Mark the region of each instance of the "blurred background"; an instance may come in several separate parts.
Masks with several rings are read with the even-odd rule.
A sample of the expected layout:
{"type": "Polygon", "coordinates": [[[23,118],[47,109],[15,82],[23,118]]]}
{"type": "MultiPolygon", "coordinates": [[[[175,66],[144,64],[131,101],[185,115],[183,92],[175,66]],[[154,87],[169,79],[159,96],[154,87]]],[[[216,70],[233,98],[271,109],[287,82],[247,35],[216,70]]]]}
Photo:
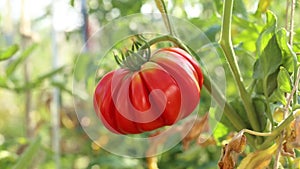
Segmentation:
{"type": "MultiPolygon", "coordinates": [[[[140,169],[147,168],[147,160],[121,157],[112,154],[102,149],[87,136],[81,127],[74,109],[73,97],[84,98],[86,93],[72,92],[73,71],[77,55],[89,55],[89,51],[97,47],[97,43],[92,41],[84,47],[85,41],[104,25],[115,19],[132,14],[158,12],[154,0],[40,0],[0,0],[0,55],[13,55],[10,59],[0,62],[0,168],[29,168],[34,169],[38,168],[49,169],[57,168],[70,169],[81,169],[85,168],[94,169],[140,169]]],[[[251,79],[252,64],[255,60],[255,43],[265,22],[265,18],[260,16],[268,8],[278,16],[279,27],[286,27],[286,1],[267,1],[266,7],[259,5],[259,0],[235,0],[233,31],[233,38],[238,56],[246,56],[238,58],[242,73],[246,78],[251,79]]],[[[229,130],[220,124],[215,133],[216,145],[202,145],[192,144],[189,149],[184,151],[181,143],[158,157],[158,165],[163,169],[184,169],[215,168],[221,153],[221,141],[225,139],[229,130]]],[[[215,0],[191,0],[187,1],[179,0],[167,0],[167,7],[170,14],[180,18],[186,19],[201,29],[212,42],[217,42],[220,30],[222,7],[223,1],[215,0]]],[[[230,73],[225,66],[227,82],[227,96],[229,100],[236,92],[230,73]]],[[[79,65],[80,69],[83,73],[82,79],[86,71],[96,72],[94,68],[97,63],[86,62],[79,65]]],[[[295,28],[295,39],[300,39],[299,21],[296,19],[295,28]]],[[[210,105],[209,96],[203,92],[202,105],[210,105]]],[[[299,4],[298,4],[295,18],[299,18],[299,4]]],[[[105,136],[99,136],[100,141],[107,141],[105,136]]],[[[300,44],[295,43],[295,48],[300,48],[300,44]]]]}

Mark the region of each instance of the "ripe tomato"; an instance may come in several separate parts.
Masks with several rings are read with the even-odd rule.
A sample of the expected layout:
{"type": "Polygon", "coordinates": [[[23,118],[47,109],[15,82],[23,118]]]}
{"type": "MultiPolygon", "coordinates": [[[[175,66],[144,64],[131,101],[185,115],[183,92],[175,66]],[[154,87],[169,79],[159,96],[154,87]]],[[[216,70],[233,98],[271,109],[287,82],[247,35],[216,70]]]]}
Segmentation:
{"type": "Polygon", "coordinates": [[[200,96],[200,92],[203,82],[203,78],[201,70],[198,64],[188,53],[181,49],[172,47],[174,48],[163,48],[158,50],[150,56],[149,60],[141,65],[139,69],[134,71],[127,68],[121,68],[108,73],[100,81],[96,87],[94,94],[94,109],[106,128],[115,133],[120,134],[135,134],[153,130],[165,126],[171,125],[179,120],[184,118],[193,112],[199,102],[200,96]]]}

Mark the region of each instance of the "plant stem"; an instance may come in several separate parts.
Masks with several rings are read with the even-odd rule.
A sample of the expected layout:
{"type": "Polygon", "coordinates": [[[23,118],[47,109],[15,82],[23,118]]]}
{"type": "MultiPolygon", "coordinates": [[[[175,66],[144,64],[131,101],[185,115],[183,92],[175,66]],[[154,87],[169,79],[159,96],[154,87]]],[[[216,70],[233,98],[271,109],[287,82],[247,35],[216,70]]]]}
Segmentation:
{"type": "Polygon", "coordinates": [[[267,82],[267,78],[264,78],[263,81],[263,89],[266,102],[266,114],[271,123],[272,129],[274,128],[274,124],[273,117],[272,115],[270,106],[269,101],[268,89],[267,86],[268,88],[267,82]]]}
{"type": "Polygon", "coordinates": [[[273,169],[278,169],[280,163],[279,159],[280,161],[281,152],[282,148],[282,144],[284,140],[284,135],[283,137],[284,130],[280,136],[280,139],[278,148],[277,148],[274,162],[273,169]]]}
{"type": "Polygon", "coordinates": [[[291,113],[281,124],[280,122],[280,125],[273,130],[272,133],[264,142],[260,147],[260,149],[264,149],[268,147],[275,139],[275,138],[279,136],[284,129],[295,119],[294,114],[295,113],[291,113]]]}
{"type": "Polygon", "coordinates": [[[286,13],[285,24],[285,29],[288,30],[289,24],[288,26],[289,18],[289,8],[290,4],[289,0],[286,0],[286,11],[285,15],[286,13]]]}
{"type": "Polygon", "coordinates": [[[221,37],[219,42],[224,52],[230,68],[232,72],[240,94],[241,98],[246,110],[247,115],[251,125],[254,130],[259,131],[260,129],[260,125],[258,122],[254,108],[249,94],[246,90],[245,86],[244,86],[242,78],[237,62],[232,43],[231,38],[231,26],[232,18],[233,0],[225,0],[223,8],[223,19],[221,33],[221,37]]]}
{"type": "MultiPolygon", "coordinates": [[[[289,5],[291,5],[290,18],[289,35],[289,43],[291,47],[290,48],[291,53],[293,54],[294,66],[294,81],[296,80],[297,72],[297,55],[293,50],[293,44],[294,28],[294,18],[295,12],[296,0],[291,0],[291,4],[289,5]]],[[[297,104],[297,97],[296,94],[293,98],[294,103],[297,104]]]]}
{"type": "Polygon", "coordinates": [[[164,0],[155,0],[156,5],[160,12],[164,21],[165,25],[168,30],[170,34],[170,35],[174,35],[174,31],[173,31],[169,16],[168,17],[168,13],[166,9],[166,4],[165,6],[164,0]]]}
{"type": "MultiPolygon", "coordinates": [[[[29,18],[28,17],[29,12],[28,9],[28,4],[29,3],[24,0],[22,0],[21,3],[21,20],[20,25],[21,43],[21,47],[24,51],[27,48],[30,42],[31,38],[31,23],[29,18]]],[[[26,135],[29,139],[34,137],[34,131],[35,125],[33,117],[33,112],[31,111],[32,107],[32,91],[30,88],[25,90],[25,107],[26,135]]],[[[30,66],[28,61],[26,60],[24,64],[23,71],[24,78],[25,84],[29,84],[30,82],[30,66]]]]}
{"type": "Polygon", "coordinates": [[[291,16],[290,21],[290,25],[289,29],[291,30],[289,30],[290,34],[289,43],[292,47],[293,43],[294,27],[294,18],[295,12],[296,0],[292,0],[291,3],[291,11],[290,18],[291,16]]]}
{"type": "Polygon", "coordinates": [[[267,137],[272,135],[272,133],[263,133],[250,130],[246,129],[243,129],[242,132],[257,136],[260,136],[267,137]]]}
{"type": "MultiPolygon", "coordinates": [[[[261,146],[262,149],[266,148],[275,138],[279,136],[284,129],[295,119],[295,113],[297,112],[291,112],[288,117],[276,128],[272,131],[272,135],[266,139],[264,143],[261,146]]],[[[292,96],[296,93],[299,83],[300,79],[300,66],[298,70],[299,71],[295,71],[298,72],[294,86],[290,94],[290,96],[287,101],[287,104],[285,108],[285,114],[287,114],[288,110],[288,108],[292,100],[292,96]]]]}

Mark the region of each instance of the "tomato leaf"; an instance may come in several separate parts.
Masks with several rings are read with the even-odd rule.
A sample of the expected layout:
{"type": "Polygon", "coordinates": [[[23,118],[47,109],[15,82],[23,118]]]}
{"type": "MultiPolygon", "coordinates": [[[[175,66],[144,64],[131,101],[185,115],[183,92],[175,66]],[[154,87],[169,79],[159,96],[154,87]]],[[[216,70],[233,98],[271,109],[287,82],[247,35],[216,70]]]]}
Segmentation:
{"type": "Polygon", "coordinates": [[[16,90],[21,91],[34,88],[41,84],[44,80],[48,79],[61,72],[64,70],[65,66],[62,66],[45,74],[40,76],[31,82],[29,83],[23,85],[25,86],[17,87],[16,90]]]}
{"type": "Polygon", "coordinates": [[[222,169],[231,169],[235,167],[235,161],[233,155],[233,153],[239,153],[243,152],[246,146],[246,136],[245,136],[243,131],[242,131],[237,134],[237,135],[233,137],[231,141],[223,147],[223,152],[220,160],[218,164],[219,168],[222,169]]]}
{"type": "Polygon", "coordinates": [[[276,32],[276,38],[279,46],[282,52],[283,59],[283,63],[282,63],[284,67],[289,71],[287,72],[293,72],[294,70],[294,57],[296,60],[296,55],[292,48],[288,42],[288,38],[287,31],[283,28],[276,32]]]}
{"type": "Polygon", "coordinates": [[[267,22],[260,35],[256,43],[257,53],[258,56],[262,55],[261,54],[268,44],[268,43],[270,40],[274,35],[276,30],[277,24],[277,19],[275,15],[270,11],[269,10],[266,14],[267,22]]]}
{"type": "Polygon", "coordinates": [[[275,15],[272,12],[268,11],[266,15],[267,17],[267,23],[260,35],[256,43],[257,54],[260,58],[255,62],[254,66],[253,77],[256,79],[263,79],[267,78],[270,74],[274,73],[276,69],[278,69],[279,66],[282,62],[282,55],[281,50],[278,44],[276,35],[275,33],[277,25],[277,19],[275,15]]]}
{"type": "Polygon", "coordinates": [[[284,92],[288,93],[291,92],[292,88],[291,83],[290,76],[287,70],[283,67],[281,67],[277,78],[278,86],[281,91],[284,92]]]}
{"type": "Polygon", "coordinates": [[[287,103],[286,98],[284,96],[284,92],[282,92],[279,88],[277,89],[271,94],[270,99],[269,97],[270,102],[279,102],[283,104],[284,105],[288,104],[287,103]]]}
{"type": "Polygon", "coordinates": [[[6,74],[8,77],[15,71],[18,66],[19,65],[27,59],[37,46],[38,45],[34,44],[21,53],[20,57],[14,61],[9,64],[6,70],[6,74]]]}
{"type": "Polygon", "coordinates": [[[3,51],[0,51],[0,61],[6,60],[10,58],[18,51],[19,47],[19,46],[15,44],[9,47],[3,51]]]}
{"type": "Polygon", "coordinates": [[[269,41],[267,45],[263,51],[259,58],[259,61],[255,63],[254,77],[258,78],[259,79],[263,79],[268,78],[271,74],[276,72],[277,68],[278,69],[282,62],[282,58],[281,51],[277,43],[276,37],[274,34],[271,39],[269,41]]]}

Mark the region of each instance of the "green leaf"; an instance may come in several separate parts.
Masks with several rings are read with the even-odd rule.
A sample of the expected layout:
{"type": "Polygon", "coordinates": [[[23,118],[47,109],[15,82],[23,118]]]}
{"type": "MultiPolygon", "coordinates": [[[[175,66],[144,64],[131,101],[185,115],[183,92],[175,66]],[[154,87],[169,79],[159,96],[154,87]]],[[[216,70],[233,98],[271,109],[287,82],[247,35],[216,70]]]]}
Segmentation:
{"type": "Polygon", "coordinates": [[[267,11],[266,15],[267,21],[267,23],[263,29],[263,30],[260,35],[256,43],[257,53],[258,56],[260,56],[262,52],[267,45],[270,40],[274,35],[276,30],[277,24],[277,19],[275,15],[270,11],[267,11]]]}
{"type": "Polygon", "coordinates": [[[31,82],[26,84],[25,85],[20,87],[16,87],[15,90],[19,91],[18,92],[26,90],[35,88],[36,87],[41,84],[44,80],[51,78],[55,75],[63,71],[65,67],[66,66],[62,66],[45,74],[40,76],[31,82]]]}
{"type": "Polygon", "coordinates": [[[19,50],[19,46],[15,44],[11,46],[4,50],[5,51],[0,51],[0,61],[6,60],[10,58],[19,50]]]}
{"type": "Polygon", "coordinates": [[[38,152],[41,146],[41,138],[39,137],[37,137],[29,146],[18,160],[13,169],[24,169],[29,167],[35,156],[38,152]]]}
{"type": "MultiPolygon", "coordinates": [[[[267,92],[268,96],[272,93],[273,93],[274,89],[275,91],[278,85],[277,79],[279,71],[278,69],[277,71],[269,76],[267,80],[267,90],[268,90],[267,92]]],[[[257,82],[255,89],[256,93],[259,94],[264,94],[263,84],[263,80],[261,79],[260,78],[257,82]]]]}
{"type": "Polygon", "coordinates": [[[37,44],[34,44],[21,53],[20,57],[14,61],[9,64],[6,70],[6,74],[8,77],[15,71],[18,66],[26,60],[34,50],[37,46],[37,44]]]}
{"type": "Polygon", "coordinates": [[[263,51],[257,62],[255,63],[254,68],[254,78],[259,79],[264,79],[269,77],[269,76],[277,71],[282,62],[282,56],[281,51],[278,45],[275,34],[269,41],[267,45],[263,51]]]}
{"type": "Polygon", "coordinates": [[[280,67],[280,69],[277,79],[279,89],[283,92],[289,93],[289,91],[290,93],[292,89],[291,84],[290,76],[288,72],[284,67],[280,67]]]}
{"type": "Polygon", "coordinates": [[[283,93],[280,89],[276,89],[278,90],[275,90],[272,94],[269,99],[270,102],[279,102],[284,105],[288,104],[287,103],[284,93],[284,91],[283,93]]]}
{"type": "Polygon", "coordinates": [[[289,71],[287,72],[293,72],[294,70],[294,56],[296,59],[296,55],[292,48],[288,42],[288,38],[287,31],[283,28],[276,32],[276,37],[279,46],[282,51],[283,59],[283,63],[282,63],[284,67],[289,71]]]}
{"type": "Polygon", "coordinates": [[[35,81],[35,83],[39,84],[40,83],[46,79],[52,78],[53,76],[61,72],[65,69],[65,66],[62,66],[58,68],[47,73],[43,75],[38,77],[35,81]]]}

